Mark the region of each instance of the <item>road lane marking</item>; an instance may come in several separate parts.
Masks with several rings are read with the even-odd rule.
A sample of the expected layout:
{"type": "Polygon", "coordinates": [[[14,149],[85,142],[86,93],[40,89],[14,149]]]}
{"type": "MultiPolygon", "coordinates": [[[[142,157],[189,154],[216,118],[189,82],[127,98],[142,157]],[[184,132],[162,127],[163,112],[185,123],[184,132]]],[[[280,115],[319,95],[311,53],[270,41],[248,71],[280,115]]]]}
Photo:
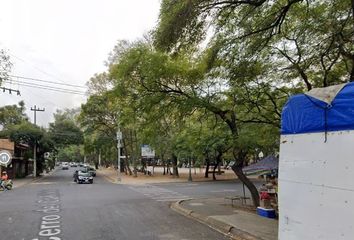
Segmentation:
{"type": "Polygon", "coordinates": [[[159,202],[176,201],[184,199],[189,198],[189,197],[183,194],[173,191],[164,188],[158,187],[151,185],[145,185],[143,186],[130,186],[129,188],[135,191],[136,192],[138,192],[151,199],[159,202]]]}
{"type": "Polygon", "coordinates": [[[233,189],[224,189],[222,190],[211,190],[210,192],[214,193],[218,193],[231,192],[237,192],[237,190],[233,189]]]}
{"type": "Polygon", "coordinates": [[[44,185],[57,184],[56,182],[34,182],[29,184],[33,185],[44,185]]]}

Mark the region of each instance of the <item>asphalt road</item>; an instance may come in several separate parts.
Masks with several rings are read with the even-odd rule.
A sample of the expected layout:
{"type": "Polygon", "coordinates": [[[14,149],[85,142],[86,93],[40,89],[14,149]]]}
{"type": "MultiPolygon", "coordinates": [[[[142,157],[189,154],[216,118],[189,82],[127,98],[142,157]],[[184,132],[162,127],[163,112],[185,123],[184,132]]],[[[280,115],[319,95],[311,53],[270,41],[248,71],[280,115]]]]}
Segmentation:
{"type": "Polygon", "coordinates": [[[221,190],[231,189],[231,183],[215,183],[224,185],[218,187],[213,184],[167,184],[140,186],[114,185],[98,175],[94,180],[94,184],[77,184],[72,181],[73,167],[68,170],[57,170],[50,176],[44,177],[38,181],[10,191],[0,193],[0,240],[35,240],[39,239],[60,240],[82,240],[139,239],[170,240],[229,239],[221,234],[193,220],[180,215],[169,208],[169,204],[173,201],[188,197],[214,195],[222,194],[221,190]]]}

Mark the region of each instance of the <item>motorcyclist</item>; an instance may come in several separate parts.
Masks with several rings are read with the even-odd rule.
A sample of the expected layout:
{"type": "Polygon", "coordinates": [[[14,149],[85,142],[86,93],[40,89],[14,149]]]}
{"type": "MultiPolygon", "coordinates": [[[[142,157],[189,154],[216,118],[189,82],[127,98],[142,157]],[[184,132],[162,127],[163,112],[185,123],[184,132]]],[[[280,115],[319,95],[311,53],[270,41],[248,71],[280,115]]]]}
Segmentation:
{"type": "Polygon", "coordinates": [[[6,171],[3,171],[1,177],[1,187],[5,190],[7,190],[6,185],[6,181],[8,180],[8,176],[6,171]]]}
{"type": "Polygon", "coordinates": [[[78,170],[75,170],[74,175],[73,173],[74,182],[76,182],[78,178],[78,170]]]}

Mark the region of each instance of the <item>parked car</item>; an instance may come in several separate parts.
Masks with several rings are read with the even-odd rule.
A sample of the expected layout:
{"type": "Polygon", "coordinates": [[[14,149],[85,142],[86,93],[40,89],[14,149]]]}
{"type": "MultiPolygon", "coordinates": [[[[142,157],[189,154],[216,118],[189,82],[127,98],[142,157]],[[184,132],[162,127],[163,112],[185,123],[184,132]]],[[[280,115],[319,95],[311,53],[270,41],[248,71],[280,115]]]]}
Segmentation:
{"type": "Polygon", "coordinates": [[[77,179],[77,183],[79,184],[84,183],[88,183],[92,184],[93,182],[93,178],[89,172],[78,171],[77,179]]]}
{"type": "Polygon", "coordinates": [[[69,168],[69,167],[68,163],[62,163],[62,170],[68,170],[69,168]]]}
{"type": "Polygon", "coordinates": [[[71,165],[71,167],[77,167],[77,163],[76,162],[72,162],[71,165]]]}
{"type": "Polygon", "coordinates": [[[91,176],[95,177],[96,175],[96,170],[92,167],[89,166],[84,168],[86,172],[90,173],[91,175],[91,176]]]}

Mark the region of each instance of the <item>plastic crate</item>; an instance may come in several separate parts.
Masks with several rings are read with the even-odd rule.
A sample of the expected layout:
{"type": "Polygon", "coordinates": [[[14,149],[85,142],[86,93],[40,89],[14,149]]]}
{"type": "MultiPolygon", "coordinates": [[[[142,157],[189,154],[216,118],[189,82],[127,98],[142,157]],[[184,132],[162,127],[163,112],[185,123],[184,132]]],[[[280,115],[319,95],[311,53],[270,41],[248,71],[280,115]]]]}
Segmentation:
{"type": "Polygon", "coordinates": [[[274,209],[266,209],[261,207],[257,207],[257,214],[263,217],[272,218],[276,218],[276,214],[274,209]]]}

